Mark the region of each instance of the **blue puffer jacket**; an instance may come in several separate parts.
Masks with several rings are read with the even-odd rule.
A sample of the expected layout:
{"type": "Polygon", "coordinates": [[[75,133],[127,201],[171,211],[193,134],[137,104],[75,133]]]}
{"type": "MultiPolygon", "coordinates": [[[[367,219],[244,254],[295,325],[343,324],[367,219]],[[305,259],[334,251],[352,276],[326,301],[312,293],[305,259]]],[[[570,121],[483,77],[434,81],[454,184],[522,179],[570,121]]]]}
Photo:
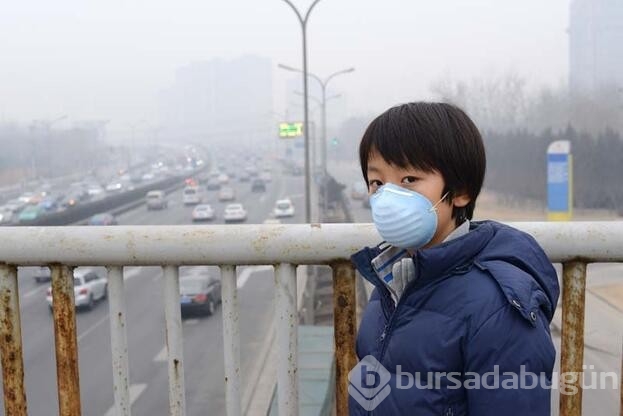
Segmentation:
{"type": "Polygon", "coordinates": [[[351,257],[359,272],[376,287],[363,315],[357,341],[357,354],[360,360],[367,357],[351,374],[350,415],[479,416],[550,416],[551,379],[555,358],[549,327],[559,297],[559,286],[555,270],[543,251],[531,236],[510,227],[490,221],[472,223],[468,234],[434,247],[417,251],[413,257],[416,275],[395,307],[389,292],[371,266],[371,260],[381,252],[379,248],[365,248],[351,257]]]}

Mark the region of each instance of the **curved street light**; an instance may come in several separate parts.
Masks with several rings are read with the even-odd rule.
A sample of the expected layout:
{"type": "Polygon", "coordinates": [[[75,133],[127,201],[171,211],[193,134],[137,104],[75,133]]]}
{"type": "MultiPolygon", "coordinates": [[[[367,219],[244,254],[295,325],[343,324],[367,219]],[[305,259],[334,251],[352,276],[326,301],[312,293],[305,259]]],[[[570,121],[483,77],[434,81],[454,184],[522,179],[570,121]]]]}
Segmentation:
{"type": "MultiPolygon", "coordinates": [[[[309,77],[313,78],[320,84],[322,93],[322,133],[321,152],[322,166],[321,166],[323,177],[326,181],[327,175],[327,132],[326,109],[326,104],[329,99],[336,98],[336,96],[327,97],[327,86],[330,81],[337,76],[353,72],[356,70],[352,67],[337,71],[323,79],[317,75],[283,64],[278,64],[279,68],[289,71],[303,73],[309,77]]],[[[326,213],[327,207],[327,186],[324,187],[323,204],[323,208],[326,213]]],[[[307,102],[307,94],[305,100],[307,102]]]]}
{"type": "Polygon", "coordinates": [[[309,125],[308,114],[308,96],[307,67],[307,37],[306,33],[307,25],[311,12],[320,0],[314,0],[303,16],[290,0],[283,0],[295,13],[301,26],[302,33],[303,65],[304,101],[304,128],[305,150],[305,215],[307,223],[311,223],[311,180],[310,151],[308,129],[309,125]]]}

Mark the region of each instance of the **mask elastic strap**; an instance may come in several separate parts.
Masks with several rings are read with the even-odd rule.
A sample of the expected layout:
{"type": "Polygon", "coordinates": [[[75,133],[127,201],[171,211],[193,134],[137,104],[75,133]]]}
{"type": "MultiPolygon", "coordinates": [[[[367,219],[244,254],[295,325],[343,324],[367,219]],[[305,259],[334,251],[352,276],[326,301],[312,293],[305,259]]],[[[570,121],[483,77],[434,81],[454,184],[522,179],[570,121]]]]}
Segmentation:
{"type": "Polygon", "coordinates": [[[430,208],[430,211],[435,211],[437,210],[437,206],[449,195],[450,191],[447,191],[441,198],[441,199],[430,208]]]}

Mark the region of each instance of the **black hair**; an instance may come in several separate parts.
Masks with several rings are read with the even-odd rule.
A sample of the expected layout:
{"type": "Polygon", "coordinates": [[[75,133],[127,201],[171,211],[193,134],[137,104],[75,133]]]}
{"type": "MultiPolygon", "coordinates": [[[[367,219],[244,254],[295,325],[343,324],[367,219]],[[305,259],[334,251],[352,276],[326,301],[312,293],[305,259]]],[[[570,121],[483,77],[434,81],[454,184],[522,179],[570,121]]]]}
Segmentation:
{"type": "Polygon", "coordinates": [[[467,219],[472,219],[476,200],[480,192],[484,179],[486,167],[486,156],[481,134],[473,122],[462,109],[450,104],[429,102],[413,102],[392,107],[374,119],[366,130],[360,143],[359,154],[363,177],[368,185],[367,167],[370,154],[376,151],[388,164],[403,168],[412,167],[427,172],[438,171],[444,179],[445,187],[443,194],[448,193],[445,202],[451,204],[453,196],[463,193],[469,195],[470,201],[465,207],[453,207],[452,217],[457,226],[467,219]]]}

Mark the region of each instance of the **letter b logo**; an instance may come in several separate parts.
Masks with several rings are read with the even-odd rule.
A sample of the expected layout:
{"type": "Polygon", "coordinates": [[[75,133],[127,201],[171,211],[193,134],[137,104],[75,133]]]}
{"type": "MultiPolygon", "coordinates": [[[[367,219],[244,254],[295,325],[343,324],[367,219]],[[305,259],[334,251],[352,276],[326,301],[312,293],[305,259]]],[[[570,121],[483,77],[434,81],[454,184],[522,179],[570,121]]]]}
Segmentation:
{"type": "Polygon", "coordinates": [[[391,376],[388,370],[372,356],[368,355],[361,360],[349,373],[349,385],[348,390],[350,395],[367,411],[373,410],[390,394],[391,388],[389,384],[391,376]]]}

